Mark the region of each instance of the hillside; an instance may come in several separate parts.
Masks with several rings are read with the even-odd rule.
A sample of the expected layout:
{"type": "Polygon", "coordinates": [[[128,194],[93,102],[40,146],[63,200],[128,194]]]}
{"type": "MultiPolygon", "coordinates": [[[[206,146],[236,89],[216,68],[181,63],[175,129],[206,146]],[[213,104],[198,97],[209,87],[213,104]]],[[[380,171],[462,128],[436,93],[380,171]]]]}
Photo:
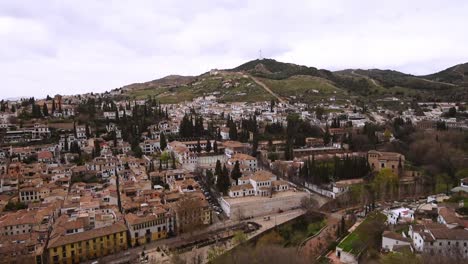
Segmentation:
{"type": "Polygon", "coordinates": [[[425,76],[416,76],[396,71],[375,69],[366,70],[358,69],[351,69],[333,72],[326,70],[289,63],[285,63],[270,59],[257,59],[245,63],[232,69],[215,71],[197,76],[180,76],[174,75],[150,82],[134,84],[123,87],[124,94],[132,98],[141,98],[149,96],[157,96],[162,102],[171,103],[189,100],[200,96],[215,95],[219,101],[257,101],[268,100],[278,97],[292,101],[315,102],[327,100],[333,97],[337,99],[348,99],[353,98],[365,102],[372,102],[376,99],[392,96],[407,100],[415,98],[419,100],[452,100],[456,101],[468,99],[467,78],[468,64],[461,64],[437,73],[425,76]]]}
{"type": "Polygon", "coordinates": [[[197,97],[213,95],[217,97],[219,102],[245,101],[249,102],[258,101],[269,101],[274,97],[267,93],[247,75],[230,72],[219,71],[215,74],[210,74],[206,73],[199,76],[195,77],[189,82],[181,84],[176,83],[172,83],[168,86],[151,87],[139,89],[130,89],[125,91],[124,94],[132,98],[141,99],[150,96],[155,96],[163,103],[175,103],[185,101],[189,101],[197,97]]]}
{"type": "Polygon", "coordinates": [[[136,83],[128,85],[127,85],[121,88],[125,91],[134,90],[141,90],[153,88],[158,88],[185,85],[196,80],[196,77],[192,76],[169,75],[160,79],[153,80],[148,82],[140,83],[136,83]]]}
{"type": "Polygon", "coordinates": [[[466,87],[468,87],[468,63],[464,63],[466,64],[461,64],[457,65],[436,73],[424,76],[419,76],[422,78],[428,79],[433,81],[449,83],[458,85],[466,87]]]}

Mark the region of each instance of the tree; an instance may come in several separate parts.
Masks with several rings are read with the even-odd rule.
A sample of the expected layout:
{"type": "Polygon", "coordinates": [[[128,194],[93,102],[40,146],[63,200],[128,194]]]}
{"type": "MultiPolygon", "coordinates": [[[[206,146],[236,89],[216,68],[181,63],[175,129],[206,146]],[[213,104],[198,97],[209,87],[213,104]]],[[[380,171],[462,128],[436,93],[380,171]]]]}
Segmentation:
{"type": "Polygon", "coordinates": [[[196,151],[197,153],[201,153],[202,151],[201,142],[200,144],[200,139],[197,140],[196,151]]]}
{"type": "Polygon", "coordinates": [[[69,151],[69,147],[68,136],[66,135],[64,139],[64,151],[67,152],[69,151]]]}
{"type": "Polygon", "coordinates": [[[207,170],[206,173],[206,183],[209,187],[211,190],[211,188],[214,184],[215,183],[215,179],[213,174],[211,170],[207,170]]]}
{"type": "Polygon", "coordinates": [[[271,99],[270,106],[270,112],[274,112],[275,100],[273,99],[271,99]]]}
{"type": "Polygon", "coordinates": [[[101,147],[99,141],[95,140],[94,143],[94,157],[99,157],[101,154],[101,147]]]}
{"type": "Polygon", "coordinates": [[[218,178],[219,177],[222,175],[222,169],[220,160],[217,160],[215,168],[215,174],[218,178]]]}
{"type": "Polygon", "coordinates": [[[231,177],[236,183],[236,184],[238,183],[238,179],[242,176],[242,173],[240,169],[240,165],[239,161],[236,161],[234,166],[231,172],[231,177]]]}
{"type": "Polygon", "coordinates": [[[382,169],[374,178],[372,181],[372,188],[378,198],[384,200],[389,199],[396,198],[398,187],[398,176],[389,169],[382,169]]]}
{"type": "Polygon", "coordinates": [[[457,113],[456,109],[455,107],[451,107],[450,109],[449,107],[449,110],[447,114],[448,117],[455,117],[457,113]]]}
{"type": "Polygon", "coordinates": [[[327,124],[326,128],[323,138],[324,144],[327,145],[330,143],[331,137],[329,130],[329,128],[327,124]]]}
{"type": "Polygon", "coordinates": [[[88,138],[90,138],[91,134],[90,133],[90,129],[88,124],[86,122],[85,127],[85,131],[87,139],[88,138]]]}
{"type": "Polygon", "coordinates": [[[53,99],[52,102],[52,114],[54,114],[56,110],[56,106],[55,99],[53,99]]]}
{"type": "Polygon", "coordinates": [[[218,145],[216,140],[215,140],[213,145],[213,149],[214,153],[218,153],[218,145]]]}
{"type": "Polygon", "coordinates": [[[44,116],[48,116],[49,114],[48,108],[46,103],[44,103],[43,106],[42,111],[44,116]]]}
{"type": "Polygon", "coordinates": [[[196,196],[187,193],[183,195],[176,203],[175,211],[177,215],[178,223],[178,228],[180,232],[192,234],[192,232],[200,228],[203,224],[203,207],[200,199],[196,196]]]}
{"type": "Polygon", "coordinates": [[[160,137],[160,148],[161,150],[165,150],[167,146],[167,142],[166,139],[165,134],[161,132],[160,137]]]}
{"type": "Polygon", "coordinates": [[[230,187],[229,173],[227,167],[224,165],[222,172],[220,176],[218,176],[217,183],[217,187],[218,191],[223,193],[226,196],[230,187]]]}
{"type": "Polygon", "coordinates": [[[176,160],[174,154],[171,155],[172,159],[172,169],[176,169],[176,160]]]}
{"type": "Polygon", "coordinates": [[[258,148],[258,133],[254,133],[253,137],[252,148],[252,156],[255,157],[257,156],[258,148]]]}
{"type": "Polygon", "coordinates": [[[229,139],[233,140],[237,140],[238,136],[237,127],[235,123],[235,122],[231,121],[233,122],[230,122],[229,131],[229,139]]]}
{"type": "Polygon", "coordinates": [[[207,140],[206,147],[205,149],[207,153],[211,152],[212,148],[211,141],[209,140],[207,140]]]}

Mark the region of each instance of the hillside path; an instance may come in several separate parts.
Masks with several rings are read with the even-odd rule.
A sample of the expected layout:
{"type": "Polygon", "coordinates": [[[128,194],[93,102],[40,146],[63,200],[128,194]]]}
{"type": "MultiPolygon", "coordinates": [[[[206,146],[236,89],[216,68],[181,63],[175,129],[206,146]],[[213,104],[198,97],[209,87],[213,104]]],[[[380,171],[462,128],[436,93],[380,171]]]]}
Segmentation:
{"type": "Polygon", "coordinates": [[[359,77],[361,77],[371,81],[375,86],[379,86],[377,82],[373,79],[367,76],[356,73],[353,69],[351,72],[351,74],[358,76],[359,77]]]}
{"type": "Polygon", "coordinates": [[[279,102],[282,103],[286,104],[287,102],[275,93],[264,83],[258,79],[252,76],[249,77],[257,84],[261,86],[265,90],[273,96],[278,99],[279,102]]]}

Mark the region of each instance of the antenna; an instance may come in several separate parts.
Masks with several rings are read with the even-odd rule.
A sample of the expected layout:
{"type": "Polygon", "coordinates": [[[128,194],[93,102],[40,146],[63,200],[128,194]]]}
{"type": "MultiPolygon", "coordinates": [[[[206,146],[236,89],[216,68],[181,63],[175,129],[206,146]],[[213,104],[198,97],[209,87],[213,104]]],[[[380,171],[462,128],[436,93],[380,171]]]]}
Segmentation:
{"type": "Polygon", "coordinates": [[[260,60],[264,59],[262,57],[262,51],[260,48],[259,53],[259,60],[260,60]]]}

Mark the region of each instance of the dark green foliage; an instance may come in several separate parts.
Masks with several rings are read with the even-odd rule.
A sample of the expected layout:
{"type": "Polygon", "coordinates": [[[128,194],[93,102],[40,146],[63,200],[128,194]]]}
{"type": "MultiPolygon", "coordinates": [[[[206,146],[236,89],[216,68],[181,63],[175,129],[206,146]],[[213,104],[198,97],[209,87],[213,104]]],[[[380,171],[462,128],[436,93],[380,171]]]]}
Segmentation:
{"type": "Polygon", "coordinates": [[[240,169],[240,165],[239,161],[236,161],[234,166],[231,172],[231,177],[237,184],[237,180],[241,177],[242,177],[242,173],[240,169]]]}
{"type": "Polygon", "coordinates": [[[207,153],[211,152],[212,148],[211,141],[209,140],[207,140],[205,151],[206,149],[206,152],[209,152],[207,153]]]}
{"type": "Polygon", "coordinates": [[[161,132],[160,137],[160,148],[161,150],[165,150],[167,146],[167,141],[164,133],[161,132]]]}
{"type": "Polygon", "coordinates": [[[21,202],[15,202],[9,201],[6,205],[4,211],[15,211],[28,208],[27,207],[27,205],[21,202]]]}
{"type": "Polygon", "coordinates": [[[227,195],[229,189],[231,184],[230,182],[228,169],[227,169],[225,165],[224,164],[221,174],[217,176],[219,177],[217,179],[216,186],[218,191],[224,193],[222,194],[227,195]]]}

